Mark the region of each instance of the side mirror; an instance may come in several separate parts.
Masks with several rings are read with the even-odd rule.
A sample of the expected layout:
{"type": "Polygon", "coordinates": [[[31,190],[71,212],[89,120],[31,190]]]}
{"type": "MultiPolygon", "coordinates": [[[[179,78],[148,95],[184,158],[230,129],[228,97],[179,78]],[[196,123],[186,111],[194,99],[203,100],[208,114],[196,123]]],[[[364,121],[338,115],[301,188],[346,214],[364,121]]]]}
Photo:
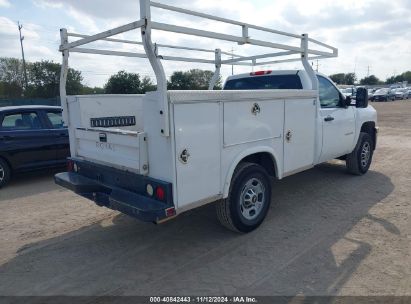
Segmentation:
{"type": "Polygon", "coordinates": [[[344,106],[347,107],[351,106],[352,100],[351,96],[346,96],[343,101],[344,106]]]}
{"type": "Polygon", "coordinates": [[[368,107],[368,93],[367,89],[363,88],[359,88],[357,89],[356,98],[356,107],[359,108],[364,108],[368,107]]]}

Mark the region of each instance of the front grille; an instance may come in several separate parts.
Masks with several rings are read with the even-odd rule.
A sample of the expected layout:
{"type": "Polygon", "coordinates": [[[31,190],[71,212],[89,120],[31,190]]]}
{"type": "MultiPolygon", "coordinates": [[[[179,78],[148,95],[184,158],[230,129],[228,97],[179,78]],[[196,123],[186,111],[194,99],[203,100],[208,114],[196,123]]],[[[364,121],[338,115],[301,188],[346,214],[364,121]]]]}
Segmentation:
{"type": "Polygon", "coordinates": [[[90,126],[93,127],[117,127],[128,126],[132,126],[136,125],[136,120],[135,116],[120,116],[116,117],[112,117],[92,118],[90,120],[90,126]]]}

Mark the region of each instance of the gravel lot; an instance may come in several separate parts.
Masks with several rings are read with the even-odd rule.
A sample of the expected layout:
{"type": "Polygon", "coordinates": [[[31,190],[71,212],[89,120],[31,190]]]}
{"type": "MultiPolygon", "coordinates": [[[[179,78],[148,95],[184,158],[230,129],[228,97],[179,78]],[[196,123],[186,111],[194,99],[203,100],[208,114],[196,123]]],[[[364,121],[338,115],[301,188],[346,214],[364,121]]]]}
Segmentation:
{"type": "Polygon", "coordinates": [[[177,295],[245,295],[411,295],[411,100],[373,104],[379,111],[380,136],[372,167],[366,176],[356,177],[346,174],[342,162],[332,162],[274,183],[272,208],[264,224],[256,231],[247,235],[235,234],[221,227],[216,219],[212,205],[184,214],[175,220],[159,226],[139,222],[124,215],[99,207],[55,185],[52,179],[54,172],[35,173],[19,177],[9,186],[0,190],[0,295],[177,295]]]}

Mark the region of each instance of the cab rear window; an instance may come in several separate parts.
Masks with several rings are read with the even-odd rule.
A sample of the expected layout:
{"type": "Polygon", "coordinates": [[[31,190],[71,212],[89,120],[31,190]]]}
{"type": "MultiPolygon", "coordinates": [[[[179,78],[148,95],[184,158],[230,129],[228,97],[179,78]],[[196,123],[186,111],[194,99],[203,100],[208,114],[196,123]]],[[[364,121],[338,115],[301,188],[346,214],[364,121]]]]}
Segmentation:
{"type": "Polygon", "coordinates": [[[258,90],[281,89],[302,89],[302,84],[300,78],[297,74],[292,75],[274,75],[247,77],[246,78],[234,79],[227,81],[225,85],[224,90],[258,90]]]}

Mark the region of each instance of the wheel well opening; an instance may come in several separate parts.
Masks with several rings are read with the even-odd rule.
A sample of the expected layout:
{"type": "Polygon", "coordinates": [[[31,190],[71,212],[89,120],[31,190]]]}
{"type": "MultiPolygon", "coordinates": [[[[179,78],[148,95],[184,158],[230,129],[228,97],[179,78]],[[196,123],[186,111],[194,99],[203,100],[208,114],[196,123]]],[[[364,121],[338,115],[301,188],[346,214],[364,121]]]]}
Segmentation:
{"type": "Polygon", "coordinates": [[[11,170],[12,168],[12,167],[10,163],[7,158],[6,158],[2,156],[0,156],[0,160],[4,161],[8,166],[11,170]]]}
{"type": "Polygon", "coordinates": [[[374,147],[373,147],[375,150],[376,140],[376,135],[375,126],[375,122],[369,121],[371,122],[366,122],[362,125],[361,130],[361,132],[368,133],[371,137],[373,139],[373,143],[374,147]]]}
{"type": "Polygon", "coordinates": [[[244,158],[240,163],[245,162],[253,163],[258,164],[264,168],[269,175],[273,177],[277,177],[276,172],[276,165],[274,160],[271,154],[266,152],[260,152],[262,153],[258,153],[250,155],[244,158]]]}
{"type": "Polygon", "coordinates": [[[10,175],[14,174],[13,173],[13,169],[10,163],[7,158],[0,156],[0,160],[4,161],[5,163],[8,167],[10,171],[10,175]]]}

